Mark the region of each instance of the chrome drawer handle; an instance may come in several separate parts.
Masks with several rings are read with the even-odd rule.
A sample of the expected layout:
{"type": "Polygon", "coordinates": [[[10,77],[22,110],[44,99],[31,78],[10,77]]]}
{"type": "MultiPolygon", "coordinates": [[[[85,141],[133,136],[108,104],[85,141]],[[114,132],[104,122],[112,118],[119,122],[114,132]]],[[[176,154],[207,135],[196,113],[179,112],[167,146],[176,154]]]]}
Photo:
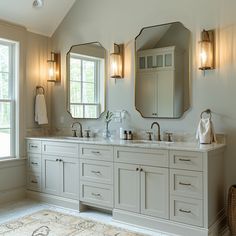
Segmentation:
{"type": "Polygon", "coordinates": [[[185,159],[181,158],[178,160],[186,162],[190,162],[192,160],[188,159],[185,159]]]}
{"type": "Polygon", "coordinates": [[[190,214],[191,212],[192,211],[188,210],[179,209],[179,211],[185,213],[190,214]]]}
{"type": "Polygon", "coordinates": [[[94,196],[97,197],[101,197],[101,194],[97,193],[90,193],[94,196]]]}
{"type": "Polygon", "coordinates": [[[101,172],[99,171],[91,171],[92,173],[97,174],[101,174],[101,172]]]}
{"type": "Polygon", "coordinates": [[[92,151],[93,155],[94,154],[100,155],[101,153],[98,151],[92,151]]]}
{"type": "Polygon", "coordinates": [[[39,164],[35,162],[31,162],[32,165],[37,165],[39,164]]]}
{"type": "Polygon", "coordinates": [[[190,185],[192,184],[188,183],[179,182],[180,185],[188,186],[192,186],[190,185]]]}
{"type": "Polygon", "coordinates": [[[31,181],[31,183],[37,184],[39,182],[35,181],[31,181]]]}

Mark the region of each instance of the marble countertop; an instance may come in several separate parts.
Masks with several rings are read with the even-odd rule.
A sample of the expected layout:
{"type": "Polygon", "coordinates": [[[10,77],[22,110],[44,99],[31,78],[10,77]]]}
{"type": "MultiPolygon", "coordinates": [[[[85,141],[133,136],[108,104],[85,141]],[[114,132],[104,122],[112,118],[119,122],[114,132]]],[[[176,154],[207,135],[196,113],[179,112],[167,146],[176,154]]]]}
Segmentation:
{"type": "Polygon", "coordinates": [[[46,136],[41,137],[27,137],[26,139],[36,140],[51,141],[77,143],[85,144],[104,145],[118,146],[135,147],[153,149],[159,149],[176,150],[197,151],[206,152],[217,149],[226,147],[226,145],[224,144],[212,143],[214,144],[201,144],[194,142],[170,142],[160,141],[136,140],[107,140],[99,138],[83,138],[64,136],[46,136]]]}

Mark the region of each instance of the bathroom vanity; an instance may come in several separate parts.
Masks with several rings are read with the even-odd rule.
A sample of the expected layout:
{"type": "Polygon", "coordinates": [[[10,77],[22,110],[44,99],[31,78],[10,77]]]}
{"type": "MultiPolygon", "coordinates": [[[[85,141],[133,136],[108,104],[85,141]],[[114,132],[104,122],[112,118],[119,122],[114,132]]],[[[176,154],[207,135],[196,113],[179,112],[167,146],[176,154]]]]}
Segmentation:
{"type": "Polygon", "coordinates": [[[109,141],[92,139],[67,137],[43,137],[41,138],[27,138],[28,172],[28,196],[51,203],[80,210],[86,205],[112,211],[114,221],[119,221],[179,235],[194,236],[218,235],[219,230],[225,227],[226,221],[224,207],[224,176],[223,169],[225,144],[200,145],[196,143],[173,143],[138,140],[128,141],[109,141]]]}

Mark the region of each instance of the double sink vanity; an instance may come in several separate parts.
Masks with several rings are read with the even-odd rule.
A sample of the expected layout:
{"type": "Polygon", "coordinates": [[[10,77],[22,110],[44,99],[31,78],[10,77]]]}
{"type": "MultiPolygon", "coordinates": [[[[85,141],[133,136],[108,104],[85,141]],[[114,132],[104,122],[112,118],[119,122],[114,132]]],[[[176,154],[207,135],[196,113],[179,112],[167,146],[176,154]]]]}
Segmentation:
{"type": "Polygon", "coordinates": [[[33,198],[79,210],[86,210],[85,206],[91,206],[96,208],[111,211],[114,220],[180,235],[190,235],[195,236],[216,235],[225,224],[224,201],[224,178],[222,168],[224,161],[223,153],[225,148],[225,144],[200,145],[196,143],[154,141],[140,140],[125,141],[70,137],[36,137],[27,139],[28,169],[28,195],[33,198]]]}

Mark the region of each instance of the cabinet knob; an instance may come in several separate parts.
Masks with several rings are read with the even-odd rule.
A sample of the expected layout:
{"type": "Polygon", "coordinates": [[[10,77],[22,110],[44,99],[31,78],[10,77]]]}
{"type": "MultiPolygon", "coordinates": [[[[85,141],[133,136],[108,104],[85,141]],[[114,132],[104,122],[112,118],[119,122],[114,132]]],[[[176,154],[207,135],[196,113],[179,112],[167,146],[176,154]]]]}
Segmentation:
{"type": "Polygon", "coordinates": [[[56,159],[57,163],[59,160],[60,159],[56,159]]]}
{"type": "Polygon", "coordinates": [[[139,168],[136,168],[136,171],[139,171],[139,168]]]}
{"type": "Polygon", "coordinates": [[[140,171],[143,172],[143,168],[141,168],[140,171]]]}

